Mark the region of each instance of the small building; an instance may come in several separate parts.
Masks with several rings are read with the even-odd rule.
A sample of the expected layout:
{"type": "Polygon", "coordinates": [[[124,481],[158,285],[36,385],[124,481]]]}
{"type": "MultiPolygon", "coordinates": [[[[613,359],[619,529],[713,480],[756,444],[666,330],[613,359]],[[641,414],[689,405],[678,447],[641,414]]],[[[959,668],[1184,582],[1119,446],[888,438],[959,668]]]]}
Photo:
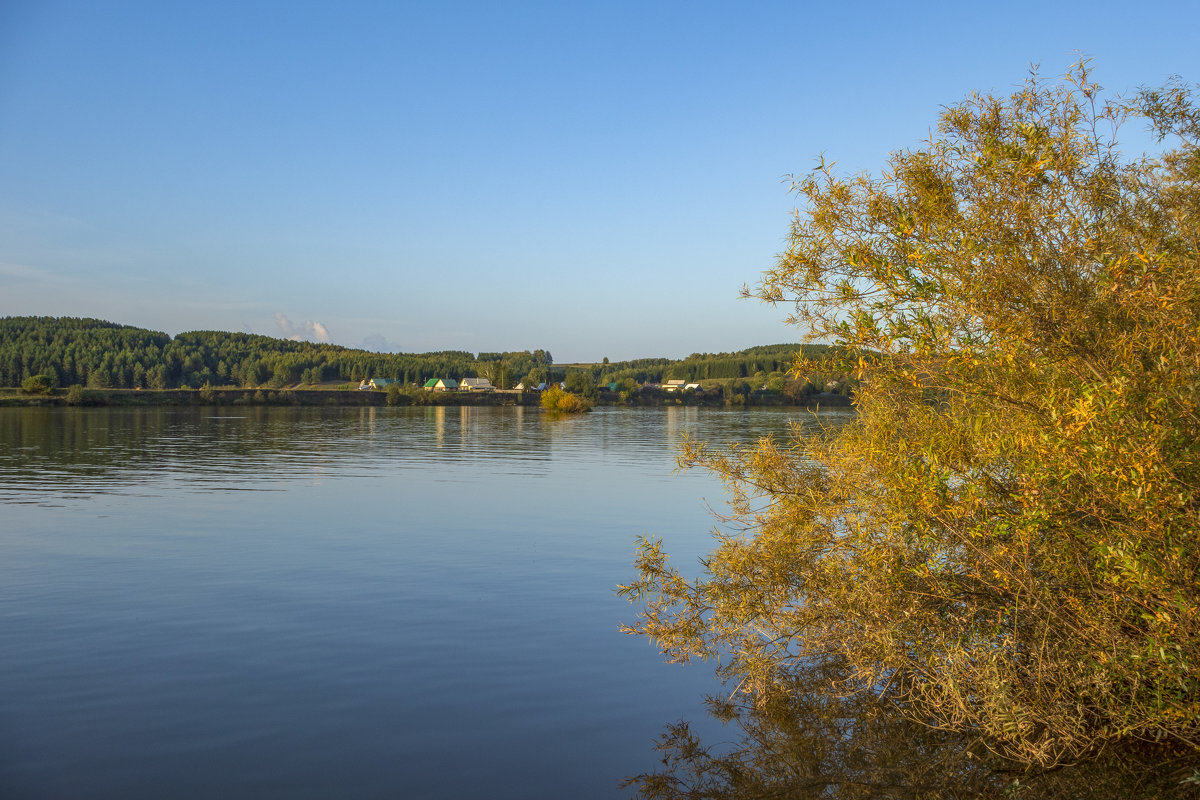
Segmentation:
{"type": "Polygon", "coordinates": [[[385,390],[390,385],[398,383],[396,379],[378,378],[370,378],[361,382],[358,388],[360,390],[385,390]]]}
{"type": "Polygon", "coordinates": [[[701,385],[697,383],[688,383],[683,387],[683,391],[697,391],[702,389],[701,385]]]}
{"type": "Polygon", "coordinates": [[[431,378],[425,383],[423,388],[427,391],[457,391],[459,384],[455,379],[449,378],[431,378]]]}
{"type": "Polygon", "coordinates": [[[663,389],[668,392],[676,392],[684,390],[689,383],[685,380],[668,380],[663,385],[663,389]]]}
{"type": "Polygon", "coordinates": [[[465,378],[459,383],[459,388],[464,391],[485,392],[495,391],[495,388],[487,378],[465,378]]]}

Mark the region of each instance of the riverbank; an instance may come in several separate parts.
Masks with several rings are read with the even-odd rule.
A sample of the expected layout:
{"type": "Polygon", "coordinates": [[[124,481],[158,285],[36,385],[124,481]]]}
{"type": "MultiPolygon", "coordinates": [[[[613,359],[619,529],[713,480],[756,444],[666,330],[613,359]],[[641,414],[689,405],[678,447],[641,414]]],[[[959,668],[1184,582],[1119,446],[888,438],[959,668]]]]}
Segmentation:
{"type": "MultiPolygon", "coordinates": [[[[68,389],[57,389],[48,394],[26,394],[17,389],[0,390],[0,407],[137,406],[213,406],[228,405],[365,407],[390,405],[387,392],[378,391],[303,389],[253,389],[205,388],[200,390],[86,389],[70,398],[68,389]]],[[[540,396],[534,392],[501,391],[487,392],[404,392],[392,398],[391,406],[538,406],[540,396]]],[[[601,392],[594,404],[656,407],[668,405],[726,407],[725,398],[718,392],[671,393],[651,390],[644,390],[623,399],[617,393],[601,392]]],[[[825,407],[851,407],[852,399],[836,394],[818,394],[799,405],[780,393],[758,392],[739,397],[738,405],[810,408],[825,407]]]]}

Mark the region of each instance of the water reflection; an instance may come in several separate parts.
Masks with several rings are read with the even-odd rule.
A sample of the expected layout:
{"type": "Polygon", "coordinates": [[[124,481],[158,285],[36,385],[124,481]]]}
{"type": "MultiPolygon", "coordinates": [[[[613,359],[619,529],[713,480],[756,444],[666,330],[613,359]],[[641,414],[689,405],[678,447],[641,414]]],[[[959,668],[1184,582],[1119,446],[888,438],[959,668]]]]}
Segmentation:
{"type": "Polygon", "coordinates": [[[768,433],[779,433],[785,421],[804,414],[719,412],[682,406],[657,409],[601,409],[582,418],[553,419],[519,406],[510,408],[437,406],[421,408],[200,408],[0,409],[0,503],[46,503],[69,495],[155,490],[185,482],[189,490],[272,489],[277,482],[323,478],[334,463],[341,477],[431,467],[435,450],[439,466],[468,460],[508,474],[544,471],[558,453],[595,461],[671,455],[683,433],[716,441],[749,441],[768,433]]]}
{"type": "Polygon", "coordinates": [[[720,485],[701,472],[673,475],[674,446],[684,432],[717,442],[748,441],[782,429],[795,412],[604,408],[580,417],[554,420],[527,408],[226,408],[0,409],[0,504],[6,504],[0,565],[0,796],[125,797],[614,797],[620,777],[653,767],[649,743],[668,719],[701,718],[700,697],[712,687],[710,670],[669,667],[645,642],[618,634],[616,624],[634,613],[613,591],[630,574],[634,538],[647,531],[663,537],[682,565],[712,548],[703,496],[719,504],[720,485]]]}

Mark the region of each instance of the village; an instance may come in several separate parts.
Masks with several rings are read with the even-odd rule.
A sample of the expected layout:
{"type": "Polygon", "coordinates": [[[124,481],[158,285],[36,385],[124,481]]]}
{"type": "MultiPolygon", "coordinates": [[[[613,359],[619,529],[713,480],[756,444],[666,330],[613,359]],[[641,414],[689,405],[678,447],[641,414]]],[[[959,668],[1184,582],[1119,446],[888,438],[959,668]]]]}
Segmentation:
{"type": "MultiPolygon", "coordinates": [[[[523,383],[519,383],[511,389],[501,389],[494,386],[489,379],[480,377],[458,380],[451,378],[431,378],[425,382],[422,388],[426,391],[437,392],[499,392],[508,393],[541,392],[547,388],[547,382],[528,387],[523,383]]],[[[661,384],[655,383],[642,384],[641,389],[660,390],[670,393],[702,391],[701,384],[684,380],[671,379],[661,384]]],[[[396,379],[380,378],[363,379],[357,388],[361,391],[386,391],[388,387],[399,383],[396,379]]],[[[614,392],[619,391],[621,385],[616,381],[612,381],[598,388],[614,392]]],[[[559,388],[566,390],[566,382],[559,382],[559,388]]]]}

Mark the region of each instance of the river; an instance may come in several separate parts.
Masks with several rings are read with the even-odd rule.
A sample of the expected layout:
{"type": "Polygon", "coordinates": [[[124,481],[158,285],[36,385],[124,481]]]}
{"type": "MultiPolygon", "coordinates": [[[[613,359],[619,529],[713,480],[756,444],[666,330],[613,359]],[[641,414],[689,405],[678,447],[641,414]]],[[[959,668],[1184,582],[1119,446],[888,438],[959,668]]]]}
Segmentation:
{"type": "Polygon", "coordinates": [[[783,409],[603,408],[584,416],[550,420],[533,408],[218,408],[0,409],[0,798],[617,798],[622,777],[656,766],[652,742],[666,723],[687,717],[720,739],[715,723],[704,719],[702,695],[715,689],[709,665],[669,666],[646,641],[617,632],[635,611],[615,595],[615,585],[631,577],[636,536],[659,535],[680,565],[691,565],[711,547],[712,507],[722,505],[722,486],[704,471],[675,472],[676,445],[684,432],[712,442],[749,442],[813,415],[783,409]]]}

